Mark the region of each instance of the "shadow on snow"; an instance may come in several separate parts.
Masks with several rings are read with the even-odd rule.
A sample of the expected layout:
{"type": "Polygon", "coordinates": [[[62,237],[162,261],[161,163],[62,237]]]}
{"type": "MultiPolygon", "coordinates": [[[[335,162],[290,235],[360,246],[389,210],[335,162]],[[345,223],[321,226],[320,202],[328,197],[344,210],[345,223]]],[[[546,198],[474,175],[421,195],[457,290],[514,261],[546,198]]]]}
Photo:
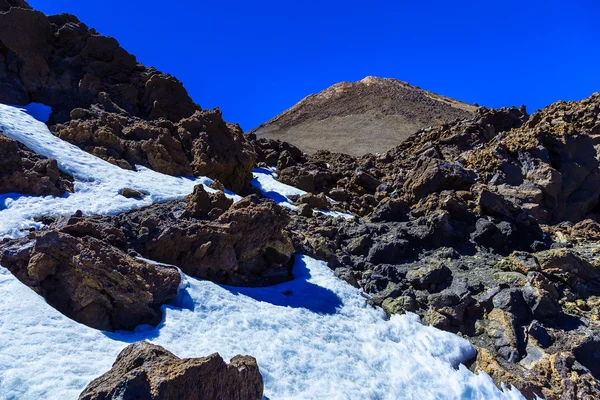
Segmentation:
{"type": "MultiPolygon", "coordinates": [[[[312,277],[304,259],[297,256],[293,271],[295,280],[267,287],[249,288],[218,285],[222,288],[237,296],[244,296],[279,307],[302,308],[314,313],[325,315],[334,315],[343,305],[341,298],[331,290],[307,281],[312,277]]],[[[106,336],[114,340],[130,343],[146,340],[151,340],[159,336],[159,332],[165,324],[166,309],[187,309],[193,311],[197,305],[187,288],[181,288],[177,298],[170,304],[163,307],[163,319],[157,326],[143,325],[138,326],[135,331],[119,331],[115,332],[103,331],[106,336]]],[[[195,278],[187,277],[187,279],[194,280],[195,278]]]]}
{"type": "Polygon", "coordinates": [[[335,314],[343,304],[339,296],[332,291],[328,289],[309,282],[311,275],[304,259],[297,256],[293,271],[294,275],[294,280],[268,287],[256,288],[250,288],[223,286],[227,290],[236,295],[244,295],[259,301],[269,303],[277,306],[297,308],[303,308],[315,313],[322,314],[335,314]]]}

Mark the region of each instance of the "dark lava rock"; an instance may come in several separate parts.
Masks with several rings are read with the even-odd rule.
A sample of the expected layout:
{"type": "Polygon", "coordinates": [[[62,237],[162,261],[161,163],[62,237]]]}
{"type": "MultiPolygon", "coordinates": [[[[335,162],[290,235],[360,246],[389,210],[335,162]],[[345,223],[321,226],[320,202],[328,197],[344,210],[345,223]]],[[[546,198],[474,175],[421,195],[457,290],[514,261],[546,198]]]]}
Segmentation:
{"type": "Polygon", "coordinates": [[[141,199],[146,196],[141,192],[134,189],[129,188],[125,188],[120,191],[121,195],[127,198],[140,199],[141,199]]]}
{"type": "Polygon", "coordinates": [[[419,159],[405,184],[405,191],[411,194],[417,199],[422,198],[432,193],[439,192],[448,189],[452,189],[456,190],[467,189],[475,182],[476,176],[475,172],[464,168],[458,164],[441,161],[442,160],[426,157],[419,159]]]}
{"type": "Polygon", "coordinates": [[[321,193],[317,195],[309,193],[300,197],[296,202],[302,204],[307,204],[311,209],[324,210],[329,209],[329,202],[325,195],[321,193]]]}
{"type": "Polygon", "coordinates": [[[523,298],[522,292],[518,289],[514,288],[500,290],[500,292],[493,297],[493,303],[494,307],[510,313],[521,323],[530,319],[530,313],[527,304],[523,298]]]}

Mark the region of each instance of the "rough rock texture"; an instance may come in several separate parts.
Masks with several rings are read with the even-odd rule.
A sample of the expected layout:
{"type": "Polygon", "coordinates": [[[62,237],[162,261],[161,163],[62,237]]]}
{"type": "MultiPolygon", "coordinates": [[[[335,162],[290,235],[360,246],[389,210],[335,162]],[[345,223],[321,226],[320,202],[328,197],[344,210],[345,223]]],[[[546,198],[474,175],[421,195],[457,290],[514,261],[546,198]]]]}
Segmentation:
{"type": "Polygon", "coordinates": [[[145,342],[138,342],[127,347],[121,351],[110,371],[91,382],[80,396],[80,400],[100,400],[119,399],[123,400],[146,399],[177,400],[197,399],[260,400],[263,395],[263,381],[255,359],[249,356],[236,356],[228,364],[216,353],[206,357],[198,358],[180,359],[162,347],[145,342]]]}
{"type": "Polygon", "coordinates": [[[26,238],[6,242],[0,245],[0,263],[11,271],[18,279],[44,297],[48,303],[72,319],[94,328],[105,330],[131,329],[140,324],[157,324],[162,318],[160,306],[176,298],[180,281],[180,275],[176,268],[156,265],[135,258],[101,240],[91,237],[75,237],[65,233],[52,231],[30,233],[26,238]]]}
{"type": "Polygon", "coordinates": [[[58,124],[52,127],[52,131],[60,138],[76,145],[82,149],[125,169],[132,169],[136,165],[146,166],[158,172],[179,176],[207,176],[216,179],[233,191],[241,191],[249,185],[256,156],[252,147],[246,140],[239,126],[226,123],[218,109],[197,111],[192,115],[174,123],[165,119],[148,121],[138,118],[104,111],[95,106],[90,109],[74,109],[71,113],[71,121],[67,124],[58,124]]]}
{"type": "Polygon", "coordinates": [[[86,108],[95,103],[102,103],[102,97],[112,99],[119,109],[141,118],[156,119],[162,117],[175,121],[192,115],[199,108],[191,99],[179,81],[152,68],[147,68],[138,63],[135,57],[123,49],[114,38],[101,35],[81,22],[73,15],[65,14],[46,16],[41,12],[33,10],[23,1],[8,1],[9,8],[5,2],[0,7],[3,11],[0,15],[0,78],[3,84],[0,90],[0,102],[11,104],[42,103],[53,107],[53,120],[60,122],[68,120],[70,111],[77,107],[86,108]]]}
{"type": "Polygon", "coordinates": [[[34,102],[50,105],[53,110],[49,124],[58,136],[101,158],[127,169],[137,164],[171,175],[202,175],[217,179],[231,190],[240,191],[248,187],[256,155],[237,125],[229,124],[223,120],[220,110],[203,110],[190,98],[181,82],[171,76],[140,64],[112,38],[98,34],[72,15],[64,14],[49,16],[31,9],[24,1],[5,1],[0,7],[0,103],[23,105],[34,102]]]}
{"type": "Polygon", "coordinates": [[[411,134],[422,128],[429,126],[472,116],[477,107],[432,93],[398,80],[373,77],[368,77],[360,81],[338,83],[316,94],[309,95],[291,108],[251,131],[259,138],[284,140],[297,146],[310,153],[322,150],[351,154],[357,156],[374,152],[382,153],[399,144],[411,134]]]}
{"type": "Polygon", "coordinates": [[[58,196],[62,196],[68,191],[73,192],[73,179],[69,176],[59,171],[56,160],[46,158],[36,154],[20,143],[5,136],[0,133],[0,194],[15,192],[21,194],[37,196],[45,196],[49,195],[58,196]]]}
{"type": "Polygon", "coordinates": [[[201,186],[197,186],[193,194],[188,197],[187,202],[177,201],[155,205],[115,216],[102,217],[98,216],[86,217],[74,216],[58,220],[52,227],[77,237],[91,237],[103,240],[124,251],[133,250],[148,259],[177,266],[187,274],[218,283],[239,286],[265,286],[293,279],[291,271],[294,249],[284,228],[289,220],[285,210],[270,201],[260,200],[255,196],[246,197],[234,204],[220,192],[208,195],[201,186]]]}
{"type": "MultiPolygon", "coordinates": [[[[551,399],[584,399],[600,397],[600,372],[596,366],[600,355],[600,245],[599,188],[596,183],[600,156],[596,150],[600,94],[578,102],[558,102],[529,117],[522,108],[478,109],[475,118],[420,131],[382,157],[367,155],[359,158],[327,152],[291,157],[296,163],[284,162],[283,144],[278,144],[278,155],[260,161],[278,168],[279,180],[336,200],[335,208],[353,212],[360,217],[348,222],[299,210],[292,218],[289,228],[296,250],[327,261],[337,276],[369,293],[371,303],[390,313],[417,312],[425,323],[466,336],[480,351],[471,368],[488,372],[498,383],[515,384],[529,399],[539,395],[551,399]]],[[[251,138],[255,147],[265,149],[270,142],[251,138]]]]}
{"type": "Polygon", "coordinates": [[[473,149],[462,155],[465,165],[477,170],[484,181],[493,183],[501,194],[530,211],[540,222],[553,224],[563,221],[577,222],[598,205],[600,189],[599,151],[596,146],[600,137],[600,94],[596,93],[588,98],[578,102],[557,102],[532,115],[530,119],[518,129],[511,130],[486,147],[473,149]]]}
{"type": "Polygon", "coordinates": [[[180,279],[177,268],[143,261],[148,259],[168,265],[175,265],[187,274],[219,283],[237,286],[258,286],[271,285],[293,279],[292,270],[294,249],[291,241],[284,229],[289,219],[285,210],[271,202],[252,196],[246,197],[234,204],[223,192],[207,193],[200,184],[186,200],[154,205],[115,216],[97,216],[83,217],[80,213],[53,221],[47,217],[48,226],[41,231],[31,233],[25,238],[0,242],[0,262],[24,283],[44,297],[48,303],[72,319],[98,329],[110,330],[131,329],[140,324],[157,324],[161,318],[160,306],[176,298],[180,279]]]}

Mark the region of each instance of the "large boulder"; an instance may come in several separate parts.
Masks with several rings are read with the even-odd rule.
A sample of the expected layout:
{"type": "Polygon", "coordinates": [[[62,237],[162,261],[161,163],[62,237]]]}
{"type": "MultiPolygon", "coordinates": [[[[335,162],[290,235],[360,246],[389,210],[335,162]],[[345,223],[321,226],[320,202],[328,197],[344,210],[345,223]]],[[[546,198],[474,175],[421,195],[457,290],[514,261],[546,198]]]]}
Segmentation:
{"type": "Polygon", "coordinates": [[[30,233],[28,237],[0,244],[0,264],[7,268],[21,281],[46,299],[48,303],[70,318],[94,328],[105,330],[133,329],[140,324],[158,324],[162,317],[160,307],[176,298],[181,277],[176,268],[154,264],[132,257],[104,241],[89,236],[75,237],[68,234],[52,231],[30,233]]]}
{"type": "Polygon", "coordinates": [[[448,189],[458,190],[467,189],[475,182],[477,176],[475,172],[464,168],[456,163],[452,163],[437,159],[428,157],[422,157],[418,161],[404,187],[405,191],[412,195],[417,200],[422,198],[430,194],[442,191],[448,189]]]}
{"type": "Polygon", "coordinates": [[[110,370],[90,383],[80,395],[79,400],[136,400],[140,399],[181,400],[195,400],[199,399],[210,400],[226,399],[231,400],[261,400],[263,395],[263,381],[255,359],[249,356],[236,356],[228,364],[216,353],[207,357],[180,359],[162,347],[145,342],[137,342],[123,349],[110,370]]]}

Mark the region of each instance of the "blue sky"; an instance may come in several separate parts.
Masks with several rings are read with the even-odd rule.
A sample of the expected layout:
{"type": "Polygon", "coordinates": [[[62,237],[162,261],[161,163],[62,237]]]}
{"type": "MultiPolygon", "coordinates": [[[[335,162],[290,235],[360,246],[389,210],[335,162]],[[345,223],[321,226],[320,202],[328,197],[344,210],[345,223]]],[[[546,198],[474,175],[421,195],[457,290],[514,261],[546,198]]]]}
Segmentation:
{"type": "Polygon", "coordinates": [[[269,119],[311,93],[317,92],[337,82],[359,80],[368,75],[397,78],[429,90],[467,102],[494,107],[526,104],[531,112],[559,99],[581,99],[600,89],[600,2],[595,0],[547,1],[480,0],[476,1],[328,1],[222,1],[86,0],[28,0],[32,6],[48,14],[67,12],[75,14],[89,26],[103,34],[116,37],[124,48],[137,56],[140,62],[176,76],[183,81],[191,96],[204,108],[221,107],[226,120],[239,123],[247,130],[269,119]]]}

